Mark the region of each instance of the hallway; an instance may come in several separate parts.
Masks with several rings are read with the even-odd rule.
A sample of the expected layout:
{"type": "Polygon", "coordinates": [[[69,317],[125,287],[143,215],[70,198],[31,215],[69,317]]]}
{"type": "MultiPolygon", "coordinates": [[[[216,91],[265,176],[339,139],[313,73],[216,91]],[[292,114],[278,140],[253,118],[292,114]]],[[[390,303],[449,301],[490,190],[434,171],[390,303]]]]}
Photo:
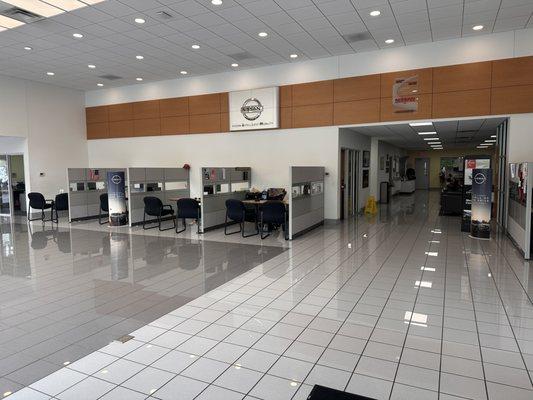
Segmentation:
{"type": "Polygon", "coordinates": [[[31,245],[34,239],[23,224],[2,224],[0,319],[1,392],[15,392],[9,399],[175,399],[178,392],[181,399],[305,399],[315,383],[378,399],[533,399],[533,273],[505,236],[496,236],[490,241],[473,240],[460,231],[460,218],[438,216],[438,192],[418,192],[410,196],[398,196],[375,217],[363,216],[354,221],[328,224],[290,243],[289,247],[223,242],[220,236],[195,240],[122,233],[111,242],[108,234],[76,227],[43,234],[40,248],[31,245]],[[112,330],[76,346],[77,352],[68,352],[70,332],[63,333],[75,320],[66,306],[64,293],[70,298],[82,296],[94,318],[73,330],[104,330],[104,319],[113,318],[112,330]],[[32,320],[37,325],[46,319],[49,338],[57,347],[41,346],[38,353],[22,346],[34,339],[32,320]],[[165,301],[147,304],[152,311],[143,314],[134,301],[148,288],[165,301]],[[36,357],[27,373],[5,368],[32,355],[36,357]],[[109,308],[119,290],[127,299],[120,314],[109,308]],[[58,237],[69,231],[71,248],[60,250],[58,237]],[[194,274],[195,284],[185,290],[179,283],[194,274]],[[37,377],[41,367],[49,376],[32,383],[30,371],[37,377]],[[111,340],[133,331],[133,338],[123,343],[111,340]],[[182,247],[195,244],[197,250],[187,253],[182,247]],[[228,265],[231,251],[239,255],[228,265]],[[110,246],[103,255],[102,242],[110,246]],[[160,261],[147,263],[149,256],[160,261]],[[50,293],[51,286],[62,288],[50,293]],[[144,265],[138,272],[135,263],[144,265]]]}

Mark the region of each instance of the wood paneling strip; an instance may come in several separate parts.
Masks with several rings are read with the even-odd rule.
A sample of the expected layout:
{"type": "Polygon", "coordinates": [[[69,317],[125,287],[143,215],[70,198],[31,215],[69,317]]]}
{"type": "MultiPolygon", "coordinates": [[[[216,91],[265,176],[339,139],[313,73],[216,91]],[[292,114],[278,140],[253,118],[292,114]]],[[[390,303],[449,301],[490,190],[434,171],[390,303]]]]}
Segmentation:
{"type": "Polygon", "coordinates": [[[380,120],[384,122],[387,121],[396,121],[418,119],[428,119],[432,117],[432,94],[423,94],[418,96],[419,100],[418,106],[418,110],[415,112],[393,112],[392,98],[381,98],[380,115],[380,120]]]}
{"type": "Polygon", "coordinates": [[[88,123],[87,126],[87,139],[102,139],[109,138],[109,127],[108,122],[98,122],[94,123],[88,123]]]}
{"type": "Polygon", "coordinates": [[[283,129],[289,129],[293,127],[292,120],[293,111],[292,107],[282,107],[284,108],[280,108],[280,128],[283,129]]]}
{"type": "Polygon", "coordinates": [[[189,126],[189,119],[188,114],[187,116],[165,117],[161,118],[161,135],[175,135],[186,134],[190,133],[189,126]]]}
{"type": "Polygon", "coordinates": [[[334,125],[359,124],[359,123],[376,122],[380,122],[380,99],[369,99],[367,100],[363,100],[334,103],[334,125]]]}
{"type": "Polygon", "coordinates": [[[221,108],[220,93],[210,94],[206,95],[194,96],[189,97],[189,114],[192,115],[220,114],[221,108]]]}
{"type": "Polygon", "coordinates": [[[109,138],[130,137],[134,137],[134,127],[133,120],[129,120],[127,121],[117,121],[109,122],[109,138]]]}
{"type": "Polygon", "coordinates": [[[189,118],[190,133],[213,133],[221,131],[221,116],[219,112],[218,114],[196,115],[190,115],[189,118]]]}
{"type": "Polygon", "coordinates": [[[503,87],[508,86],[529,85],[533,85],[533,57],[522,57],[518,58],[508,59],[493,61],[492,87],[503,87]]]}
{"type": "Polygon", "coordinates": [[[86,108],[86,120],[87,124],[100,123],[108,122],[108,106],[100,106],[96,107],[92,107],[86,108]]]}
{"type": "Polygon", "coordinates": [[[283,108],[288,107],[292,107],[292,87],[293,86],[290,85],[286,86],[281,86],[279,89],[280,103],[280,107],[283,108]]]}
{"type": "Polygon", "coordinates": [[[491,113],[496,115],[501,114],[524,113],[533,113],[533,85],[526,85],[524,86],[516,86],[497,88],[492,88],[491,101],[491,113]]]}
{"type": "Polygon", "coordinates": [[[306,105],[327,104],[333,103],[333,81],[329,80],[330,81],[323,81],[293,85],[292,88],[292,101],[293,107],[306,105]]]}
{"type": "Polygon", "coordinates": [[[138,119],[134,120],[134,136],[151,136],[160,135],[161,131],[161,118],[151,118],[149,119],[138,119]]]}
{"type": "Polygon", "coordinates": [[[109,121],[127,121],[133,119],[133,103],[125,103],[123,104],[117,104],[108,106],[109,121]]]}
{"type": "Polygon", "coordinates": [[[180,98],[176,98],[164,99],[160,100],[160,115],[163,119],[165,117],[184,116],[189,116],[189,97],[182,97],[180,98]]]}
{"type": "Polygon", "coordinates": [[[481,62],[479,63],[473,63],[458,65],[434,68],[433,75],[433,92],[437,93],[457,91],[465,90],[484,89],[491,87],[491,82],[492,62],[481,62]]]}
{"type": "Polygon", "coordinates": [[[491,89],[481,89],[479,90],[475,90],[444,93],[438,93],[433,95],[433,117],[436,118],[459,117],[464,116],[481,116],[490,114],[490,105],[491,89]]]}
{"type": "Polygon", "coordinates": [[[325,104],[302,106],[292,108],[293,115],[292,118],[292,127],[295,128],[329,126],[333,125],[333,102],[328,104],[325,104]]]}
{"type": "Polygon", "coordinates": [[[133,102],[133,119],[147,119],[160,118],[160,100],[155,100],[151,101],[133,102]]]}
{"type": "Polygon", "coordinates": [[[380,98],[381,79],[380,75],[370,75],[365,76],[341,79],[334,80],[334,102],[342,102],[369,99],[376,99],[380,98]]]}

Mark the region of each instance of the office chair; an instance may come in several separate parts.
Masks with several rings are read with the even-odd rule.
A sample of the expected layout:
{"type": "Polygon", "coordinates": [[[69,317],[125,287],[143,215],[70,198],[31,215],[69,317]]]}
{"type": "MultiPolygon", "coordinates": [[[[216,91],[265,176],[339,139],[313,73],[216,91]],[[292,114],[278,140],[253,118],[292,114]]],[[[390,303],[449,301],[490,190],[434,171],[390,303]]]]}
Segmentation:
{"type": "Polygon", "coordinates": [[[45,200],[44,196],[40,193],[36,192],[32,192],[28,194],[29,203],[29,207],[28,211],[27,216],[28,221],[42,220],[42,222],[53,221],[53,212],[54,202],[45,200]],[[37,210],[41,210],[41,217],[37,218],[31,219],[31,210],[32,208],[37,210]],[[51,209],[51,214],[49,220],[45,220],[45,210],[51,209]]]}
{"type": "Polygon", "coordinates": [[[270,235],[272,225],[273,226],[282,226],[283,231],[285,240],[288,240],[288,226],[287,217],[288,215],[286,207],[284,203],[280,201],[272,201],[264,204],[260,207],[259,214],[259,223],[260,229],[261,239],[264,239],[270,235]],[[269,227],[266,235],[264,235],[264,226],[266,223],[269,227]]]}
{"type": "Polygon", "coordinates": [[[259,231],[257,223],[257,215],[255,209],[246,208],[243,202],[239,200],[233,199],[229,199],[225,201],[226,209],[226,214],[224,227],[224,231],[225,235],[229,235],[241,232],[243,238],[258,235],[259,231]],[[255,222],[256,232],[252,234],[245,235],[244,228],[244,222],[255,222]],[[227,233],[228,220],[231,220],[239,224],[239,230],[234,232],[227,233]]]}
{"type": "Polygon", "coordinates": [[[176,222],[176,233],[178,234],[184,232],[186,229],[186,219],[195,219],[197,222],[197,233],[200,234],[200,222],[201,214],[200,205],[197,200],[190,198],[184,198],[177,200],[177,208],[176,219],[182,219],[183,229],[178,230],[176,222]]]}
{"type": "Polygon", "coordinates": [[[55,220],[53,220],[53,222],[58,223],[58,211],[68,211],[69,207],[68,200],[68,194],[66,193],[62,193],[57,195],[56,194],[55,198],[53,210],[55,211],[55,220]]]}
{"type": "Polygon", "coordinates": [[[171,205],[163,205],[162,201],[158,197],[148,196],[143,198],[144,203],[143,226],[144,230],[155,228],[157,226],[160,231],[165,231],[173,228],[176,229],[176,220],[174,215],[174,211],[171,205]],[[161,228],[162,218],[170,216],[175,226],[163,229],[161,228]],[[157,218],[158,225],[146,228],[146,215],[157,218]]]}
{"type": "Polygon", "coordinates": [[[105,214],[101,213],[103,212],[107,214],[109,213],[109,209],[108,194],[106,193],[102,193],[99,198],[100,202],[99,215],[99,224],[101,225],[105,224],[109,222],[108,220],[104,220],[104,222],[102,222],[102,218],[105,214]]]}
{"type": "Polygon", "coordinates": [[[267,192],[267,200],[277,200],[281,201],[285,198],[286,194],[286,190],[283,188],[269,188],[267,192]]]}

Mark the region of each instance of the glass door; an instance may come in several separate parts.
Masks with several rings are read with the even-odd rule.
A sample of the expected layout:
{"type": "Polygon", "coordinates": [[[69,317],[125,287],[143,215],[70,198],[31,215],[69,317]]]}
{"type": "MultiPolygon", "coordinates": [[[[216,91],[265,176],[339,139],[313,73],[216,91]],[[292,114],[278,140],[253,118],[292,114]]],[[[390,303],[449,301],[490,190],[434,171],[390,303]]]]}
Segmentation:
{"type": "Polygon", "coordinates": [[[0,215],[11,215],[11,194],[9,174],[9,163],[7,155],[0,155],[0,215]]]}

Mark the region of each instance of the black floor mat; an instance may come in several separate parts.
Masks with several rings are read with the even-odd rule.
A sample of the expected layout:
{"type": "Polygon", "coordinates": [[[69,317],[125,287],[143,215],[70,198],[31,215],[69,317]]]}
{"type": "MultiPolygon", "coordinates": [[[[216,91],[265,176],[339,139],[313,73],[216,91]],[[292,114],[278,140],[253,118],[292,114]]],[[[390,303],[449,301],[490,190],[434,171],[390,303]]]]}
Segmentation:
{"type": "Polygon", "coordinates": [[[307,399],[308,400],[376,400],[371,398],[350,393],[337,390],[319,385],[315,385],[312,390],[307,399]]]}

